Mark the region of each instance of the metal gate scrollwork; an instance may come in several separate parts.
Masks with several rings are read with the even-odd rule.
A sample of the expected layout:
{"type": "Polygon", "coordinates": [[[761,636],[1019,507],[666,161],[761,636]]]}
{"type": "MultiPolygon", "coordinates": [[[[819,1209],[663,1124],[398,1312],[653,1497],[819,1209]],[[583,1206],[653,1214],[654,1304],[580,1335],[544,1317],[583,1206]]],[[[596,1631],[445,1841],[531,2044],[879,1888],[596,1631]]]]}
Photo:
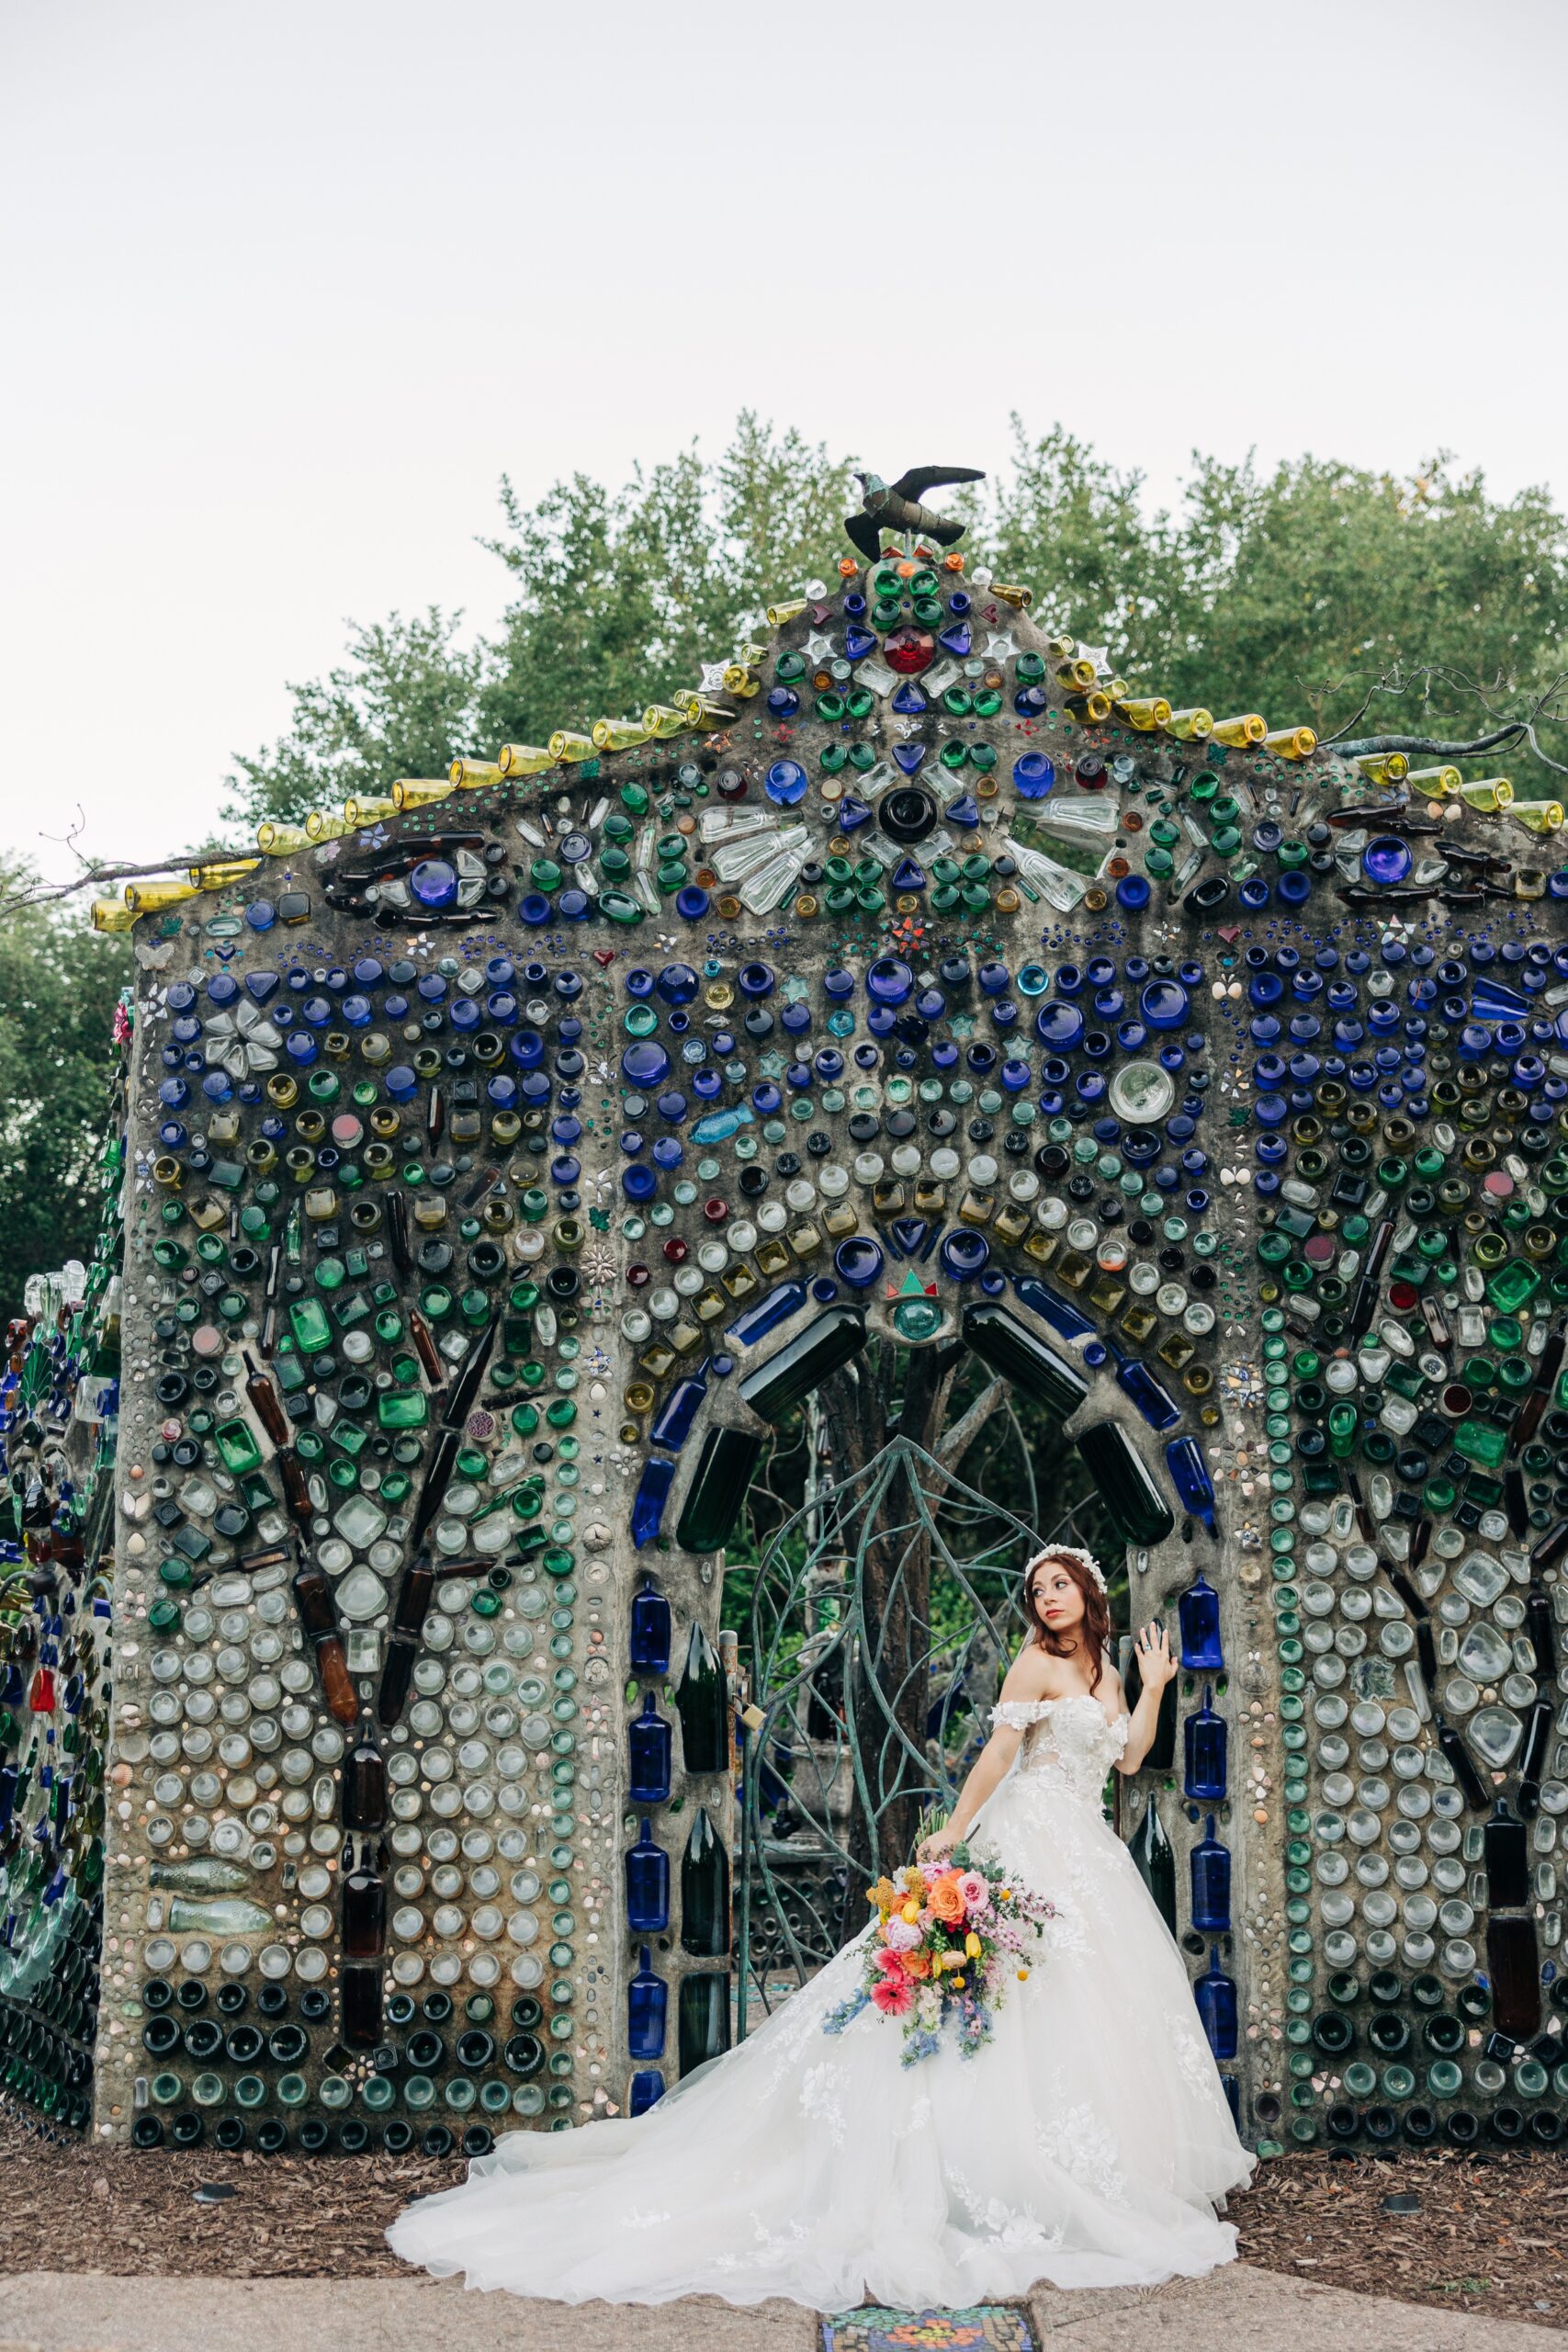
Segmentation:
{"type": "Polygon", "coordinates": [[[748,1634],[754,1713],[744,1759],[738,1910],[737,2030],[742,2035],[825,1962],[864,1924],[864,1887],[878,1871],[908,1860],[927,1819],[947,1810],[987,1735],[985,1716],[1021,1634],[1021,1570],[1048,1537],[1072,1538],[1073,1511],[1042,1532],[966,1484],[910,1437],[896,1433],[864,1467],[816,1491],[773,1534],[757,1568],[748,1634]]]}

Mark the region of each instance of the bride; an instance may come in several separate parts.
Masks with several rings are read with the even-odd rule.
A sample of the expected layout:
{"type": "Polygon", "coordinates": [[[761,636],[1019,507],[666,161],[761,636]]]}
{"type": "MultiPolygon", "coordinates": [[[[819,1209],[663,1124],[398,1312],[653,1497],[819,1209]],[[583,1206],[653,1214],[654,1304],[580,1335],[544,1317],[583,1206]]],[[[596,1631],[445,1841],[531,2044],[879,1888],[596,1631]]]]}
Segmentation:
{"type": "Polygon", "coordinates": [[[1234,2259],[1235,2230],[1216,2219],[1214,2201],[1249,2178],[1254,2163],[1238,2141],[1177,1947],[1100,1805],[1108,1769],[1135,1772],[1154,1740],[1162,1689],[1177,1670],[1163,1628],[1148,1625],[1136,1641],[1143,1695],[1130,1716],[1112,1665],[1104,1577],[1089,1553],[1053,1544],[1026,1571],[1023,1604],[1031,1633],[1006,1678],[989,1736],[946,1826],[919,1849],[926,1863],[971,1840],[1057,1907],[1026,1982],[1010,1984],[990,2046],[966,2058],[952,2044],[906,2069],[899,2030],[869,2007],[830,2039],[822,2025],[858,1981],[863,1938],[838,1955],[738,2048],[695,2072],[642,2116],[555,2134],[513,2133],[472,2166],[466,2184],[408,2208],[388,2233],[395,2252],[441,2277],[463,2272],[468,2286],[546,2299],[654,2303],[705,2292],[742,2304],[779,2296],[829,2312],[861,2304],[959,2307],[1020,2293],[1042,2278],[1063,2288],[1154,2283],[1234,2259]]]}

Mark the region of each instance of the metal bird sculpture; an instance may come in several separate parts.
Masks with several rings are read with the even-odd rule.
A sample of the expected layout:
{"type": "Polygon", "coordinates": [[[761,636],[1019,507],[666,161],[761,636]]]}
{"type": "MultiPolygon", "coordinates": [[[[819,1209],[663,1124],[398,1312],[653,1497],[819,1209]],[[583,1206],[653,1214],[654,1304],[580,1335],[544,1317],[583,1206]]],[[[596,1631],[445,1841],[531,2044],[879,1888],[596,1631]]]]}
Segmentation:
{"type": "Polygon", "coordinates": [[[875,563],[881,553],[880,533],[883,529],[927,537],[940,546],[950,547],[963,536],[965,526],[941,514],[922,503],[926,493],[933,488],[984,480],[983,470],[959,468],[926,467],[910,469],[890,486],[874,473],[856,472],[854,477],[863,486],[863,510],[846,519],[845,527],[852,543],[869,562],[875,563]]]}

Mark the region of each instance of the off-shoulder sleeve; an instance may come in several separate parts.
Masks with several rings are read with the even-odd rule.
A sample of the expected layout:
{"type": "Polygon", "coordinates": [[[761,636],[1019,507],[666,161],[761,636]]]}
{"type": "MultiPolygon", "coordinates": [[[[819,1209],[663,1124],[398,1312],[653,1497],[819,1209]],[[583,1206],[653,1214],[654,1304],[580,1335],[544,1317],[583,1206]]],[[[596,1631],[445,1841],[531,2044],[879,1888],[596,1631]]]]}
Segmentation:
{"type": "Polygon", "coordinates": [[[993,1724],[1004,1727],[1021,1730],[1045,1719],[1051,1704],[1049,1701],[1036,1702],[1002,1702],[991,1710],[990,1719],[993,1724]]]}

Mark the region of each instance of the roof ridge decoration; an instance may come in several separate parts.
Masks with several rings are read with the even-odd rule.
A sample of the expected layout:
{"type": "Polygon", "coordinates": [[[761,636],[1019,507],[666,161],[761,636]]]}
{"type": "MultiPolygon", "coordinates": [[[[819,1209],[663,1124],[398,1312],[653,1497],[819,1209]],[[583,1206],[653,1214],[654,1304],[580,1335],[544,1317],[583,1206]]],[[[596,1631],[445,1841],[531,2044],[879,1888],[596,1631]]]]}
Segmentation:
{"type": "MultiPolygon", "coordinates": [[[[1184,842],[1168,841],[1173,808],[1141,843],[1105,841],[1113,883],[1135,874],[1166,901],[1210,908],[1256,876],[1240,828],[1266,798],[1281,800],[1283,816],[1337,821],[1371,790],[1385,797],[1367,816],[1420,830],[1424,806],[1445,837],[1464,813],[1504,814],[1537,835],[1551,835],[1563,820],[1556,800],[1517,801],[1507,777],[1467,781],[1450,762],[1416,770],[1402,752],[1344,757],[1303,723],[1274,726],[1254,710],[1224,715],[1136,687],[1111,673],[1104,649],[1040,628],[1030,616],[1034,594],[917,539],[867,565],[841,559],[837,601],[820,584],[766,608],[767,636],[704,668],[699,684],[628,718],[599,718],[588,730],[555,729],[543,745],[504,742],[491,761],[455,756],[446,777],[398,778],[386,795],[351,796],[336,812],[319,808],[296,825],[269,820],[257,828],[256,855],[198,861],[178,880],[140,880],[93,907],[96,928],[121,931],[201,891],[224,890],[248,876],[260,859],[294,861],[353,836],[394,838],[410,818],[444,831],[463,813],[567,799],[579,786],[633,786],[631,815],[644,817],[656,800],[636,780],[652,765],[716,767],[725,756],[794,746],[811,716],[854,741],[822,745],[823,768],[846,755],[879,793],[897,771],[866,751],[886,742],[906,774],[915,719],[933,711],[923,731],[995,718],[1004,733],[1027,736],[1013,766],[1016,797],[1052,802],[1028,813],[1047,833],[1087,821],[1074,794],[1029,773],[1030,745],[1043,732],[1107,769],[1154,752],[1177,776],[1184,842]],[[1204,835],[1195,820],[1216,801],[1232,822],[1204,835]]],[[[1291,824],[1254,823],[1250,850],[1280,865],[1286,902],[1295,902],[1313,854],[1291,824]]],[[[1408,887],[1415,862],[1389,853],[1348,886],[1408,887]]],[[[795,828],[809,820],[806,787],[785,803],[777,783],[764,787],[795,828]]],[[[966,754],[952,731],[925,747],[959,773],[966,754]]],[[[636,882],[629,896],[645,915],[661,911],[659,891],[636,882]]],[[[823,793],[823,810],[846,834],[842,789],[823,793]]],[[[1001,815],[995,779],[983,795],[987,830],[1001,815]]],[[[611,893],[611,920],[634,921],[622,893],[611,893]]]]}

